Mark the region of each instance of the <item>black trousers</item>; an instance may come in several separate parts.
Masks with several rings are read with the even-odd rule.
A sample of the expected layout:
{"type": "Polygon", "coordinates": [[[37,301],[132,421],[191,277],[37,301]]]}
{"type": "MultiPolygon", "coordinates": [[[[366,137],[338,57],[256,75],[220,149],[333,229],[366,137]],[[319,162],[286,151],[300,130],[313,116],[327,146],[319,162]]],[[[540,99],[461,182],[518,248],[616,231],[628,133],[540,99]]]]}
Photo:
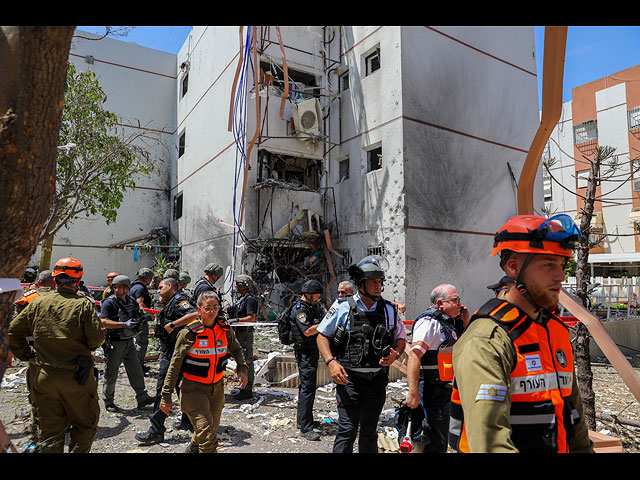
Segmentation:
{"type": "MultiPolygon", "coordinates": [[[[161,400],[161,395],[162,389],[166,375],[167,375],[175,345],[175,343],[171,344],[161,344],[159,359],[159,366],[158,377],[156,387],[156,395],[154,405],[154,412],[150,418],[151,425],[150,430],[156,433],[164,433],[167,429],[163,426],[167,416],[159,407],[161,400]]],[[[187,415],[183,411],[181,418],[183,425],[191,427],[191,423],[187,415]]],[[[178,386],[176,386],[176,392],[179,397],[180,391],[178,386]]],[[[180,375],[177,384],[179,385],[182,375],[180,375]]]]}
{"type": "Polygon", "coordinates": [[[446,453],[448,444],[448,436],[450,413],[450,405],[452,388],[449,384],[435,380],[428,380],[420,380],[421,401],[425,409],[429,426],[430,424],[429,437],[430,443],[424,448],[423,453],[446,453]]]}
{"type": "Polygon", "coordinates": [[[294,350],[297,362],[299,375],[299,381],[297,413],[297,424],[302,433],[312,430],[313,426],[313,409],[315,398],[317,380],[317,372],[319,357],[319,351],[317,347],[296,347],[294,350]]]}
{"type": "Polygon", "coordinates": [[[377,453],[377,424],[386,399],[386,387],[388,383],[388,373],[384,370],[376,376],[369,378],[348,370],[348,385],[336,385],[336,397],[338,409],[338,429],[333,448],[333,453],[352,453],[355,440],[358,438],[358,453],[377,453]]]}

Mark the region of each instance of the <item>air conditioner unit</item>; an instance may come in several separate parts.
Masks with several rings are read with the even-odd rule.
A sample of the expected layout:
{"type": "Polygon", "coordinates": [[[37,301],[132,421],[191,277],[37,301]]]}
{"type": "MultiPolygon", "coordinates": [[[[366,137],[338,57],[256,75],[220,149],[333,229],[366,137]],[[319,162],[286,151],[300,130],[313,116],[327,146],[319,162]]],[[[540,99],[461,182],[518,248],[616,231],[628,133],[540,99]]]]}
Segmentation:
{"type": "Polygon", "coordinates": [[[292,117],[296,135],[302,137],[307,137],[321,134],[320,126],[322,117],[322,112],[319,100],[315,98],[296,104],[292,104],[292,117]]]}

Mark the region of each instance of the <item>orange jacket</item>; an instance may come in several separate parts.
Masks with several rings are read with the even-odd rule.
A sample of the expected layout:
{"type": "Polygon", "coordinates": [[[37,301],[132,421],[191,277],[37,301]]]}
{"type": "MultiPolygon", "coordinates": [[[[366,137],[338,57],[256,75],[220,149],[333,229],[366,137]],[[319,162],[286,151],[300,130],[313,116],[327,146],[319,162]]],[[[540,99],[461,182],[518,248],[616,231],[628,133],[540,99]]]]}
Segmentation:
{"type": "Polygon", "coordinates": [[[198,319],[186,326],[196,335],[196,339],[194,343],[188,351],[183,363],[183,370],[184,378],[194,381],[208,384],[217,382],[222,379],[225,369],[228,352],[228,344],[226,330],[217,323],[213,327],[209,328],[205,327],[198,319]]]}
{"type": "MultiPolygon", "coordinates": [[[[574,366],[573,354],[568,329],[555,315],[549,313],[535,322],[514,305],[501,299],[492,299],[480,308],[470,320],[482,317],[492,318],[507,331],[514,345],[517,359],[510,374],[510,386],[488,385],[486,391],[473,392],[477,400],[485,394],[489,398],[509,394],[511,403],[510,413],[511,439],[520,452],[568,452],[575,425],[580,418],[571,400],[574,366]]],[[[455,428],[450,430],[450,444],[460,452],[469,452],[463,413],[458,387],[454,379],[452,395],[451,418],[455,428]]]]}

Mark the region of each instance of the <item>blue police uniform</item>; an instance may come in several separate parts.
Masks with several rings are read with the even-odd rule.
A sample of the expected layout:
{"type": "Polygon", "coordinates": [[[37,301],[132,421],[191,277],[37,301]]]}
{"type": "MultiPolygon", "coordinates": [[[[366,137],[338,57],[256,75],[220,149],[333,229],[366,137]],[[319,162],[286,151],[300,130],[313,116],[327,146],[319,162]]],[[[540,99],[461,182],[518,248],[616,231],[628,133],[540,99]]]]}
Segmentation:
{"type": "Polygon", "coordinates": [[[382,367],[377,363],[383,355],[374,346],[383,347],[384,337],[395,346],[398,340],[406,338],[403,321],[399,318],[395,305],[381,298],[368,309],[363,302],[358,293],[351,297],[335,301],[317,328],[318,333],[328,338],[335,358],[346,370],[348,377],[348,385],[336,385],[336,398],[338,405],[338,429],[333,448],[334,453],[351,452],[359,429],[359,452],[364,453],[377,453],[377,423],[385,403],[388,380],[388,367],[382,367]],[[335,343],[339,338],[344,338],[340,348],[336,347],[335,343]]]}
{"type": "Polygon", "coordinates": [[[311,304],[301,299],[296,302],[291,311],[290,319],[293,324],[292,329],[295,340],[293,345],[299,373],[299,385],[297,415],[297,424],[302,434],[313,430],[313,407],[315,399],[316,384],[319,355],[316,339],[316,335],[306,336],[302,333],[309,328],[320,323],[323,316],[318,304],[311,304]]]}

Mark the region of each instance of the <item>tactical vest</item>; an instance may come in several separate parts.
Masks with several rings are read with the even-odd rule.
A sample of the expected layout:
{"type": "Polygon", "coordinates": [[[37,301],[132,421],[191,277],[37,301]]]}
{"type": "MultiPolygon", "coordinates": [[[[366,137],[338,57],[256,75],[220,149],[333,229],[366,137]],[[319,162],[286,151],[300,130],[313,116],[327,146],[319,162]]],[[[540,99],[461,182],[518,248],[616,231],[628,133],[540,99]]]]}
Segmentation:
{"type": "MultiPolygon", "coordinates": [[[[509,394],[511,401],[510,417],[511,439],[519,452],[567,453],[574,434],[574,427],[579,421],[579,414],[570,399],[572,391],[574,365],[572,348],[568,329],[560,319],[545,309],[539,320],[533,321],[528,315],[511,303],[495,298],[486,303],[472,316],[471,322],[478,318],[490,318],[507,331],[514,347],[517,358],[510,374],[510,386],[487,385],[486,389],[467,393],[467,395],[476,395],[476,400],[493,398],[509,394]]],[[[451,422],[449,434],[449,444],[460,452],[469,452],[463,412],[458,389],[454,378],[451,406],[451,422]]]]}
{"type": "Polygon", "coordinates": [[[176,292],[160,311],[156,317],[155,333],[157,338],[166,346],[173,347],[177,338],[178,332],[184,327],[176,327],[169,335],[164,328],[167,324],[182,317],[184,315],[179,311],[176,315],[177,310],[176,307],[179,302],[186,301],[190,304],[189,300],[184,293],[176,292]]]}
{"type": "MultiPolygon", "coordinates": [[[[118,320],[123,323],[129,320],[134,320],[140,323],[142,315],[138,303],[129,298],[130,301],[126,303],[122,302],[115,294],[109,297],[118,308],[118,320]]],[[[115,329],[108,329],[107,334],[111,340],[126,340],[134,337],[139,332],[139,328],[129,329],[131,328],[119,328],[115,329]]]]}
{"type": "Polygon", "coordinates": [[[309,320],[308,327],[310,327],[317,324],[315,314],[316,316],[316,309],[315,305],[310,304],[300,299],[297,300],[292,309],[289,318],[291,326],[291,331],[295,346],[299,348],[317,348],[316,336],[314,335],[308,337],[303,334],[297,323],[297,315],[304,312],[307,316],[309,320]]]}
{"type": "Polygon", "coordinates": [[[419,316],[413,324],[413,329],[419,319],[427,317],[434,319],[440,324],[442,334],[444,334],[445,338],[437,349],[429,349],[421,356],[420,376],[424,379],[435,379],[445,382],[449,382],[453,380],[453,371],[452,358],[453,346],[462,332],[461,325],[457,325],[455,320],[436,308],[430,308],[419,316]]]}
{"type": "Polygon", "coordinates": [[[376,302],[376,308],[372,311],[366,311],[359,308],[353,297],[347,297],[350,307],[347,320],[349,326],[348,330],[345,324],[339,326],[331,344],[332,353],[345,369],[354,368],[380,368],[379,361],[386,354],[385,349],[396,346],[395,333],[397,325],[397,318],[394,313],[393,326],[389,331],[387,327],[387,310],[386,306],[391,304],[382,298],[376,302]]]}
{"type": "MultiPolygon", "coordinates": [[[[142,285],[144,290],[143,299],[146,308],[151,308],[152,306],[153,301],[151,296],[148,290],[148,288],[145,284],[138,280],[134,280],[136,281],[132,282],[131,287],[132,287],[137,284],[142,285]]],[[[136,298],[132,299],[137,302],[136,298]]]]}
{"type": "Polygon", "coordinates": [[[213,327],[208,328],[203,325],[200,320],[195,320],[185,327],[195,334],[196,340],[187,353],[183,363],[182,370],[184,377],[190,380],[201,383],[209,384],[219,382],[223,377],[229,353],[227,335],[227,330],[217,323],[213,327]]]}

